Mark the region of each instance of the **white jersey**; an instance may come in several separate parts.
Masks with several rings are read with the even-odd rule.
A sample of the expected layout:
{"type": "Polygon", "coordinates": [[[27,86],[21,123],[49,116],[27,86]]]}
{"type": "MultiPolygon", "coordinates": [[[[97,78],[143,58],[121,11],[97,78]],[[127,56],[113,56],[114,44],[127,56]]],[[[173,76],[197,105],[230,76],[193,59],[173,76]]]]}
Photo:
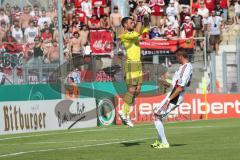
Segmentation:
{"type": "MultiPolygon", "coordinates": [[[[235,1],[234,10],[235,15],[236,13],[240,13],[240,5],[237,1],[236,3],[235,1]]],[[[237,16],[237,15],[236,14],[236,16],[237,16]]]]}
{"type": "Polygon", "coordinates": [[[175,21],[176,17],[178,13],[176,8],[174,7],[169,6],[168,8],[167,6],[166,13],[167,15],[169,20],[171,21],[175,21]]]}
{"type": "Polygon", "coordinates": [[[12,36],[15,38],[18,43],[21,43],[23,39],[23,33],[21,29],[17,30],[14,28],[12,30],[12,36]]]}
{"type": "Polygon", "coordinates": [[[207,18],[209,15],[209,10],[206,8],[199,8],[198,10],[198,14],[202,16],[203,18],[207,18]]]}
{"type": "Polygon", "coordinates": [[[38,28],[36,27],[30,28],[32,27],[29,27],[25,29],[24,34],[25,38],[27,43],[34,43],[34,40],[37,35],[38,37],[38,28]]]}
{"type": "Polygon", "coordinates": [[[174,75],[172,84],[173,88],[171,92],[169,92],[165,98],[161,101],[160,105],[155,107],[154,109],[154,113],[159,115],[160,114],[164,116],[164,117],[166,116],[173,110],[177,107],[183,102],[183,98],[185,90],[190,84],[192,76],[193,68],[190,62],[180,66],[178,70],[176,71],[174,75]],[[183,88],[183,90],[178,96],[171,100],[168,106],[165,105],[168,100],[168,99],[178,86],[184,87],[183,88]]]}
{"type": "Polygon", "coordinates": [[[72,77],[74,79],[74,83],[79,84],[81,81],[81,72],[79,71],[72,71],[68,76],[68,77],[72,77]]]}
{"type": "Polygon", "coordinates": [[[49,26],[51,23],[51,18],[49,17],[40,17],[38,20],[38,27],[39,25],[41,29],[42,28],[44,27],[44,24],[46,21],[49,26]]]}
{"type": "Polygon", "coordinates": [[[85,11],[85,13],[88,18],[91,18],[92,14],[92,6],[91,2],[89,2],[83,1],[81,4],[81,6],[84,13],[85,11]]]}
{"type": "Polygon", "coordinates": [[[180,105],[178,104],[182,103],[185,89],[190,86],[192,76],[193,68],[191,64],[192,63],[187,63],[185,64],[180,66],[178,70],[175,73],[173,77],[172,85],[173,87],[172,92],[170,92],[169,96],[171,95],[178,86],[180,86],[184,88],[182,92],[175,98],[175,102],[172,102],[176,104],[176,105],[180,105]]]}
{"type": "Polygon", "coordinates": [[[0,20],[2,23],[2,21],[8,24],[10,23],[9,17],[6,15],[2,15],[4,16],[0,16],[0,20]]]}
{"type": "Polygon", "coordinates": [[[210,35],[220,35],[221,33],[220,26],[221,28],[222,20],[223,20],[222,17],[218,16],[214,16],[216,17],[209,17],[210,32],[210,35]]]}

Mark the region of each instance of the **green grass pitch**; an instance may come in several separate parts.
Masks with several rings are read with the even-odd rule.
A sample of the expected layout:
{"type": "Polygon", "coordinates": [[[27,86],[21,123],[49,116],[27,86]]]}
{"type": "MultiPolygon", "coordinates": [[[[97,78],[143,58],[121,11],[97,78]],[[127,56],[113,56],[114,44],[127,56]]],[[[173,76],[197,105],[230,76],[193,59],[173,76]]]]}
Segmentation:
{"type": "Polygon", "coordinates": [[[0,135],[0,159],[12,160],[156,160],[236,160],[240,160],[240,119],[227,119],[223,120],[208,120],[170,123],[166,123],[165,128],[167,137],[171,145],[170,149],[154,149],[149,146],[156,138],[156,131],[152,124],[143,124],[137,125],[133,128],[128,128],[125,126],[114,126],[106,128],[75,129],[66,131],[46,132],[26,134],[6,135],[0,135]]]}

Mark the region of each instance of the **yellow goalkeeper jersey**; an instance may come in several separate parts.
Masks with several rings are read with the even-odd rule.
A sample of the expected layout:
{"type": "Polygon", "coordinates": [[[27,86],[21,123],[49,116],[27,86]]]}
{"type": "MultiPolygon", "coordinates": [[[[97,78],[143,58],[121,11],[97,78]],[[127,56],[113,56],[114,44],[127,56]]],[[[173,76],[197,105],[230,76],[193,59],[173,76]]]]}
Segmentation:
{"type": "Polygon", "coordinates": [[[128,61],[133,61],[140,62],[141,60],[141,54],[140,49],[139,38],[140,34],[138,32],[134,31],[130,32],[124,33],[119,36],[120,40],[124,47],[126,51],[127,62],[128,61]]]}

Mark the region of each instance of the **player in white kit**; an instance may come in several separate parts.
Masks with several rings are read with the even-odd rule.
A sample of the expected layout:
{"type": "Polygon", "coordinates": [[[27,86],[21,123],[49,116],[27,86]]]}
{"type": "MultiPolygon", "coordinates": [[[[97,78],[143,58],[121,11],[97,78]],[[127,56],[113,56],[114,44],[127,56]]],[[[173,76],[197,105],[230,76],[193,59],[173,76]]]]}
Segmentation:
{"type": "Polygon", "coordinates": [[[180,105],[183,101],[184,93],[186,88],[189,87],[191,80],[192,76],[193,68],[191,64],[188,59],[188,56],[185,50],[179,49],[176,53],[176,57],[178,61],[181,65],[177,71],[175,73],[172,82],[172,86],[173,88],[171,92],[169,92],[160,105],[154,108],[153,112],[153,116],[154,124],[157,130],[158,136],[158,140],[155,141],[151,146],[158,149],[165,148],[169,148],[169,144],[166,138],[162,121],[163,121],[163,119],[167,117],[169,113],[180,105]]]}

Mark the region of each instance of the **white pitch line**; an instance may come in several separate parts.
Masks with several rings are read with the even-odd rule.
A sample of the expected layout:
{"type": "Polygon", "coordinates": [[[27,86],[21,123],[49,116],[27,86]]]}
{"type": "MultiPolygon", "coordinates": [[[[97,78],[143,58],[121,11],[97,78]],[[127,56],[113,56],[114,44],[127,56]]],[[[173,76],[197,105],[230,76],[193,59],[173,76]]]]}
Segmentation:
{"type": "MultiPolygon", "coordinates": [[[[76,141],[78,140],[72,141],[64,141],[58,142],[60,141],[56,142],[57,141],[48,142],[50,141],[46,142],[37,142],[29,143],[31,142],[27,143],[19,143],[5,144],[1,144],[5,146],[8,145],[23,145],[30,144],[28,145],[35,144],[53,144],[70,143],[86,142],[97,141],[95,142],[100,141],[105,141],[107,140],[98,140],[94,139],[92,140],[88,140],[76,141]]],[[[168,129],[183,129],[181,128],[188,129],[209,128],[223,128],[236,127],[238,126],[213,126],[207,125],[209,126],[187,126],[177,127],[179,126],[172,127],[168,127],[168,129]]],[[[145,130],[155,130],[155,128],[145,128],[145,130]]],[[[121,140],[123,139],[121,139],[110,139],[108,140],[106,141],[121,140]]],[[[22,137],[13,137],[9,139],[21,138],[22,137]]],[[[127,128],[123,128],[120,130],[130,130],[127,128]]],[[[110,129],[114,130],[117,128],[112,128],[110,129]]],[[[142,129],[140,128],[134,128],[137,129],[142,129]]],[[[71,132],[71,133],[75,133],[76,132],[71,132]]],[[[44,135],[48,135],[49,134],[44,134],[44,135]]],[[[41,137],[43,135],[43,134],[42,133],[41,137]]],[[[90,130],[93,131],[95,130],[90,130]]],[[[39,135],[35,135],[38,136],[39,136],[39,135]]],[[[75,131],[77,132],[79,131],[75,131]]]]}
{"type": "MultiPolygon", "coordinates": [[[[128,130],[130,128],[124,128],[120,126],[115,126],[117,127],[105,128],[91,129],[87,130],[71,131],[64,132],[58,133],[45,133],[44,135],[44,133],[32,135],[20,136],[13,137],[1,138],[0,141],[8,140],[17,139],[27,138],[38,137],[42,136],[57,135],[71,134],[76,133],[94,132],[99,132],[107,130],[113,130],[117,129],[126,130],[124,129],[128,130]]],[[[148,126],[153,124],[143,124],[141,125],[137,125],[140,126],[148,126]]],[[[34,132],[33,132],[29,134],[34,134],[34,132]]],[[[136,126],[135,129],[137,128],[136,126]]],[[[59,131],[61,131],[60,129],[59,131]]]]}
{"type": "Polygon", "coordinates": [[[0,155],[0,158],[7,157],[15,156],[20,155],[32,153],[47,152],[53,151],[66,150],[72,149],[83,148],[94,147],[108,145],[116,144],[125,143],[139,141],[147,140],[152,139],[154,138],[140,138],[142,139],[137,139],[127,140],[114,142],[102,143],[89,145],[75,146],[70,147],[58,148],[46,149],[38,150],[26,151],[11,153],[0,155]]]}
{"type": "MultiPolygon", "coordinates": [[[[107,128],[103,128],[99,129],[94,129],[79,131],[64,132],[60,133],[49,133],[43,134],[45,133],[41,134],[31,135],[21,136],[11,137],[5,138],[1,138],[0,141],[15,139],[29,138],[42,136],[57,135],[70,134],[75,133],[79,133],[90,132],[105,131],[106,129],[107,128]]],[[[35,134],[33,133],[35,132],[31,133],[31,134],[35,134]]]]}
{"type": "MultiPolygon", "coordinates": [[[[28,138],[35,137],[45,136],[54,135],[60,135],[76,133],[93,132],[98,132],[107,130],[111,130],[118,129],[124,130],[127,129],[120,126],[114,126],[116,127],[106,128],[91,129],[87,130],[71,131],[64,132],[58,133],[55,132],[51,133],[45,133],[44,135],[44,133],[33,135],[20,136],[4,138],[0,138],[0,141],[16,139],[28,138]]],[[[204,120],[194,120],[190,121],[181,121],[171,122],[167,122],[167,124],[184,123],[189,123],[201,121],[206,121],[204,120]]],[[[151,126],[154,124],[139,124],[133,129],[137,129],[140,126],[151,126]]],[[[34,134],[34,132],[30,133],[28,134],[34,134]]],[[[215,120],[219,120],[217,119],[212,119],[215,120]]],[[[178,128],[182,128],[184,127],[180,127],[178,128]]],[[[60,129],[59,131],[61,131],[60,129]]]]}
{"type": "MultiPolygon", "coordinates": [[[[71,134],[77,133],[94,132],[99,132],[109,130],[117,130],[115,129],[120,130],[118,129],[123,130],[128,130],[131,128],[124,128],[120,126],[115,126],[117,127],[105,128],[91,129],[87,130],[71,131],[64,132],[58,133],[54,132],[52,133],[48,133],[44,134],[44,133],[32,135],[20,136],[13,137],[1,138],[0,141],[2,141],[16,139],[28,138],[44,136],[58,135],[71,134]]],[[[183,126],[181,127],[167,127],[170,128],[200,128],[205,128],[210,127],[208,126],[183,126]]],[[[136,127],[131,129],[143,129],[138,127],[139,126],[154,126],[151,124],[141,124],[143,125],[139,125],[136,127]]],[[[153,128],[144,128],[147,129],[155,129],[153,128]]],[[[218,126],[209,126],[211,127],[218,127],[218,126]]],[[[225,126],[219,126],[219,127],[223,128],[225,126]]],[[[226,126],[227,127],[234,127],[232,126],[226,126]]],[[[31,134],[35,134],[33,133],[35,132],[31,133],[31,134]]]]}
{"type": "Polygon", "coordinates": [[[1,144],[1,146],[8,146],[23,145],[30,145],[37,144],[35,145],[44,144],[57,144],[68,143],[72,143],[87,142],[94,142],[109,141],[126,140],[124,139],[108,139],[104,140],[102,139],[100,140],[94,139],[90,140],[85,140],[77,141],[79,140],[64,141],[52,141],[48,142],[50,141],[35,142],[19,143],[5,144],[1,144]]]}

